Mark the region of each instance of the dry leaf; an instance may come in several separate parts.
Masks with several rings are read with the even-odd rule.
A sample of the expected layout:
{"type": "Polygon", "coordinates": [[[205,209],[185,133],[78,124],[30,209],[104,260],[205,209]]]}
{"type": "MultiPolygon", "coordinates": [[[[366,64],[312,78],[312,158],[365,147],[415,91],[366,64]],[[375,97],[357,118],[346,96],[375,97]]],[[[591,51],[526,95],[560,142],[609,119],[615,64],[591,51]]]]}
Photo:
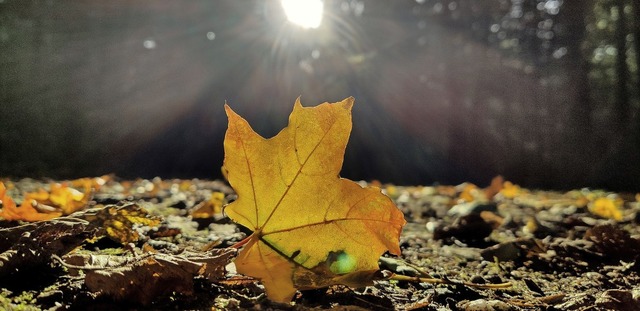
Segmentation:
{"type": "MultiPolygon", "coordinates": [[[[67,186],[66,184],[52,183],[50,186],[50,192],[48,200],[53,204],[50,205],[59,207],[63,212],[63,214],[67,215],[86,207],[86,206],[91,195],[91,187],[86,187],[84,193],[67,186]]],[[[49,202],[40,202],[46,204],[49,202]]]]}
{"type": "Polygon", "coordinates": [[[469,183],[464,183],[458,186],[462,189],[459,195],[458,196],[458,202],[462,201],[463,202],[472,202],[477,200],[482,201],[484,201],[484,194],[475,184],[469,183]]]}
{"type": "Polygon", "coordinates": [[[225,202],[225,194],[221,192],[213,192],[209,200],[204,201],[198,204],[194,207],[190,213],[193,218],[210,218],[222,214],[222,208],[225,202]]]}
{"type": "Polygon", "coordinates": [[[30,192],[26,193],[21,205],[17,208],[14,201],[6,195],[6,188],[0,181],[0,199],[3,203],[0,212],[0,217],[9,220],[20,220],[29,222],[47,220],[70,214],[86,207],[93,191],[98,189],[110,178],[107,176],[92,178],[82,178],[63,183],[50,183],[50,192],[40,188],[37,192],[30,192]],[[77,188],[83,188],[83,192],[68,186],[68,183],[77,188]]]}
{"type": "Polygon", "coordinates": [[[65,263],[71,265],[75,268],[87,268],[85,282],[88,289],[113,298],[117,300],[125,300],[148,305],[159,296],[176,292],[186,295],[193,294],[193,277],[202,276],[213,282],[224,277],[225,273],[225,267],[236,253],[234,249],[216,249],[205,253],[187,253],[179,255],[156,253],[136,258],[105,255],[91,255],[73,254],[63,257],[65,263]]]}
{"type": "MultiPolygon", "coordinates": [[[[130,204],[122,206],[111,205],[104,207],[100,206],[92,209],[80,211],[68,216],[7,228],[0,228],[0,275],[24,271],[28,268],[41,266],[50,262],[52,255],[61,256],[82,244],[85,240],[106,235],[112,239],[123,244],[138,241],[139,234],[134,227],[138,225],[147,225],[152,226],[158,224],[160,220],[147,215],[145,211],[135,204],[130,204]]],[[[0,182],[0,195],[4,186],[0,182]]]]}
{"type": "Polygon", "coordinates": [[[0,181],[0,218],[11,221],[14,220],[21,220],[31,222],[53,219],[62,215],[60,212],[54,212],[42,213],[35,208],[32,199],[24,199],[19,208],[11,197],[7,195],[5,185],[0,181]]]}
{"type": "Polygon", "coordinates": [[[502,188],[500,192],[503,196],[504,197],[508,199],[513,199],[520,195],[522,192],[520,186],[514,184],[508,181],[505,181],[502,188]]]}
{"type": "Polygon", "coordinates": [[[487,200],[491,201],[497,193],[498,195],[503,188],[504,178],[500,175],[493,177],[489,187],[485,188],[484,192],[487,200]]]}
{"type": "Polygon", "coordinates": [[[138,241],[140,237],[139,233],[135,230],[134,226],[147,226],[151,227],[159,225],[162,219],[148,215],[144,209],[133,203],[121,206],[111,205],[104,207],[97,207],[91,210],[82,211],[77,213],[77,217],[88,220],[93,224],[103,229],[105,234],[111,239],[124,245],[129,243],[138,241]]]}
{"type": "Polygon", "coordinates": [[[53,255],[59,256],[63,255],[82,244],[87,239],[93,237],[98,230],[85,220],[72,218],[59,218],[55,219],[6,228],[0,228],[0,278],[45,267],[49,264],[53,255]]]}
{"type": "Polygon", "coordinates": [[[614,200],[610,198],[606,197],[597,198],[594,202],[588,204],[588,208],[590,212],[601,217],[606,218],[613,219],[617,221],[622,220],[623,216],[621,208],[623,202],[619,200],[614,200]]]}
{"type": "Polygon", "coordinates": [[[92,178],[82,178],[73,180],[68,182],[58,183],[51,183],[49,192],[40,189],[37,193],[27,193],[24,200],[33,199],[42,204],[53,206],[61,210],[65,216],[80,210],[86,207],[94,191],[98,190],[110,178],[107,176],[92,178]]]}
{"type": "Polygon", "coordinates": [[[339,177],[346,145],[351,129],[351,112],[353,97],[334,104],[325,103],[315,107],[302,107],[298,99],[289,118],[289,125],[273,138],[265,139],[253,131],[247,121],[225,106],[230,123],[224,141],[225,157],[223,170],[239,198],[224,209],[231,219],[253,231],[235,262],[238,272],[261,279],[269,298],[275,301],[289,302],[297,289],[308,289],[340,284],[356,287],[371,284],[374,273],[378,270],[378,258],[386,251],[399,255],[399,236],[405,221],[402,214],[388,197],[382,194],[379,188],[363,188],[356,183],[339,177]]]}
{"type": "Polygon", "coordinates": [[[588,229],[584,236],[585,240],[593,242],[592,248],[604,257],[615,262],[619,260],[627,262],[634,262],[640,253],[640,239],[633,237],[625,230],[613,224],[605,224],[603,225],[598,225],[588,229]]]}

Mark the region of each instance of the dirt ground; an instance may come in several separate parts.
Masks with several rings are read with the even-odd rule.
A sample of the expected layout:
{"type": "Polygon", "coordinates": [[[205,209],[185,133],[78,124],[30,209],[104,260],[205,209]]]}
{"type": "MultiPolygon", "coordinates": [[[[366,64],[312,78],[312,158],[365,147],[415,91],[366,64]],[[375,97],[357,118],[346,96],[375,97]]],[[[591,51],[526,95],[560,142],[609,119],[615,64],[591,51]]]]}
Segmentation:
{"type": "MultiPolygon", "coordinates": [[[[290,305],[269,302],[259,282],[236,273],[231,261],[236,251],[228,248],[245,237],[250,232],[237,226],[224,216],[222,206],[235,199],[235,194],[224,182],[199,180],[143,180],[125,181],[114,178],[92,194],[89,207],[71,215],[42,222],[0,221],[0,310],[199,310],[232,309],[281,310],[335,309],[344,310],[640,310],[640,230],[639,195],[614,193],[588,189],[559,192],[522,189],[507,182],[485,188],[469,185],[404,187],[374,183],[392,198],[408,220],[400,240],[402,256],[397,259],[384,255],[379,264],[387,276],[394,274],[409,276],[403,280],[392,277],[365,288],[349,288],[342,286],[299,292],[290,305]],[[495,289],[485,285],[511,283],[509,287],[495,289]],[[427,277],[446,284],[424,282],[427,277]]],[[[52,181],[25,180],[7,181],[10,196],[19,202],[25,193],[41,188],[48,190],[52,181]]]]}

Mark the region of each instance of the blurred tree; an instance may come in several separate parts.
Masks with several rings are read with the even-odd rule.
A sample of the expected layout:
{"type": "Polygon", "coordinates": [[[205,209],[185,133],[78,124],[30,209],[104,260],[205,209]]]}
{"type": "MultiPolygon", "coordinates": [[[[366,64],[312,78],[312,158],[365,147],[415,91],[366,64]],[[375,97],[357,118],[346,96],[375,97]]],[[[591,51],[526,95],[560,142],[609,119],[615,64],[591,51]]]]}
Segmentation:
{"type": "Polygon", "coordinates": [[[593,4],[587,25],[587,38],[584,49],[588,53],[591,66],[589,75],[591,88],[590,96],[594,105],[594,127],[598,130],[593,133],[593,153],[602,155],[591,167],[592,172],[590,179],[594,185],[607,188],[623,188],[630,189],[638,185],[637,179],[640,169],[635,165],[640,159],[640,129],[638,129],[638,107],[640,103],[639,92],[635,86],[639,78],[637,59],[632,56],[638,52],[631,42],[635,41],[630,21],[636,22],[639,18],[632,12],[638,1],[615,0],[595,0],[593,4]]]}
{"type": "Polygon", "coordinates": [[[571,110],[571,115],[576,122],[575,126],[581,131],[586,132],[587,136],[591,135],[593,128],[591,117],[593,110],[591,103],[590,92],[590,87],[588,77],[590,66],[587,57],[583,51],[583,47],[587,32],[586,19],[593,4],[591,0],[565,0],[563,5],[566,9],[559,11],[558,17],[559,21],[563,26],[563,32],[554,57],[561,58],[564,62],[566,67],[574,82],[573,84],[575,88],[573,92],[577,98],[571,110]]]}
{"type": "Polygon", "coordinates": [[[53,168],[59,176],[73,176],[87,167],[78,163],[78,159],[83,156],[84,151],[78,148],[81,142],[81,127],[87,120],[75,113],[79,106],[76,94],[65,92],[71,87],[61,79],[49,79],[57,70],[56,66],[61,61],[54,56],[57,52],[54,42],[54,35],[49,32],[51,20],[43,17],[36,2],[3,3],[0,12],[0,87],[0,175],[17,175],[37,177],[49,175],[53,168]],[[34,14],[36,18],[28,18],[29,14],[34,14]]]}
{"type": "Polygon", "coordinates": [[[616,0],[612,9],[612,13],[615,23],[615,46],[617,52],[615,58],[616,86],[616,98],[615,102],[616,118],[617,127],[619,127],[621,132],[625,132],[629,128],[630,104],[628,85],[630,79],[629,74],[629,70],[627,64],[627,42],[626,38],[628,34],[625,13],[625,0],[616,0]]]}
{"type": "MultiPolygon", "coordinates": [[[[640,1],[631,1],[633,16],[634,29],[633,32],[633,37],[635,52],[635,71],[636,85],[635,89],[636,93],[636,97],[640,102],[640,1]]],[[[636,113],[636,120],[634,123],[636,129],[635,133],[636,137],[636,145],[640,147],[640,118],[636,113]]]]}

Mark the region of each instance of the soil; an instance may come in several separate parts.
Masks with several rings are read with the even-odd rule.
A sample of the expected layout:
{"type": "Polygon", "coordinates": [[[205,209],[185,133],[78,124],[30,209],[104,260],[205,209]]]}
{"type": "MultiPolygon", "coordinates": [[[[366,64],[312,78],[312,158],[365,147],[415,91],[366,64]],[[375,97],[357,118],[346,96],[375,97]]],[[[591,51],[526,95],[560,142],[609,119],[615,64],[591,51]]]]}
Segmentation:
{"type": "MultiPolygon", "coordinates": [[[[638,195],[586,189],[563,192],[522,189],[507,183],[482,189],[472,185],[404,187],[374,183],[392,198],[408,220],[400,239],[402,257],[385,256],[379,262],[385,276],[406,275],[404,279],[391,277],[364,288],[334,287],[298,292],[291,304],[269,302],[259,281],[235,273],[233,265],[227,265],[235,253],[228,248],[251,233],[237,226],[222,214],[221,205],[235,200],[235,194],[224,182],[199,180],[119,180],[113,178],[92,195],[89,208],[72,215],[43,222],[0,221],[0,310],[199,310],[232,309],[281,310],[339,309],[346,310],[640,310],[640,240],[638,195]],[[132,224],[101,218],[100,209],[119,207],[119,220],[132,219],[132,224]],[[130,225],[134,231],[117,231],[116,240],[107,232],[130,225]],[[131,203],[145,210],[150,216],[139,215],[131,203]],[[504,288],[485,288],[504,283],[512,285],[504,288]],[[156,225],[149,221],[137,221],[154,217],[160,222],[156,225]],[[218,270],[204,272],[204,266],[218,270]],[[427,277],[440,283],[428,282],[427,277]]],[[[53,181],[25,180],[4,182],[15,201],[38,188],[47,189],[53,181]]]]}

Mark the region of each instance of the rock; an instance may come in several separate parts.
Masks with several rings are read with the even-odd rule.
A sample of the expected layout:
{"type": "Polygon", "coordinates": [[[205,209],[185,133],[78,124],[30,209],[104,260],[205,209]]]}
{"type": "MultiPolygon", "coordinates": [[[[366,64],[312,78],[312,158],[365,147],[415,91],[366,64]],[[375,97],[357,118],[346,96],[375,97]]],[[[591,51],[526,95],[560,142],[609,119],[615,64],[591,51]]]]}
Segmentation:
{"type": "Polygon", "coordinates": [[[586,231],[584,238],[585,240],[593,242],[593,249],[598,252],[606,255],[609,260],[613,260],[634,261],[637,256],[640,255],[640,240],[631,237],[629,233],[615,225],[609,224],[604,225],[598,225],[586,231]]]}
{"type": "Polygon", "coordinates": [[[469,311],[506,311],[515,309],[508,304],[504,302],[499,300],[494,300],[479,299],[470,301],[466,300],[459,302],[456,306],[462,310],[469,311]]]}
{"type": "Polygon", "coordinates": [[[513,241],[509,242],[502,243],[486,248],[481,251],[481,255],[484,260],[490,261],[494,261],[495,258],[499,261],[511,261],[516,259],[521,256],[520,250],[513,241]]]}
{"type": "Polygon", "coordinates": [[[478,214],[470,214],[459,218],[450,226],[443,226],[435,229],[433,236],[435,240],[448,240],[452,238],[456,238],[462,242],[471,245],[484,243],[484,238],[488,237],[493,230],[492,225],[488,223],[478,214]]]}
{"type": "Polygon", "coordinates": [[[537,246],[536,241],[532,239],[521,238],[511,241],[505,242],[495,245],[486,248],[481,251],[481,255],[483,259],[489,261],[493,261],[496,259],[500,261],[510,261],[515,260],[521,257],[526,255],[529,251],[537,246]]]}
{"type": "Polygon", "coordinates": [[[469,202],[467,203],[463,203],[455,205],[449,210],[447,214],[453,216],[465,216],[474,213],[480,213],[484,211],[488,211],[493,213],[497,213],[497,208],[496,204],[492,203],[487,203],[469,202]]]}
{"type": "Polygon", "coordinates": [[[566,301],[560,304],[553,305],[555,308],[561,310],[582,310],[593,306],[595,299],[592,295],[585,293],[581,293],[579,294],[575,294],[567,297],[566,301]]]}

